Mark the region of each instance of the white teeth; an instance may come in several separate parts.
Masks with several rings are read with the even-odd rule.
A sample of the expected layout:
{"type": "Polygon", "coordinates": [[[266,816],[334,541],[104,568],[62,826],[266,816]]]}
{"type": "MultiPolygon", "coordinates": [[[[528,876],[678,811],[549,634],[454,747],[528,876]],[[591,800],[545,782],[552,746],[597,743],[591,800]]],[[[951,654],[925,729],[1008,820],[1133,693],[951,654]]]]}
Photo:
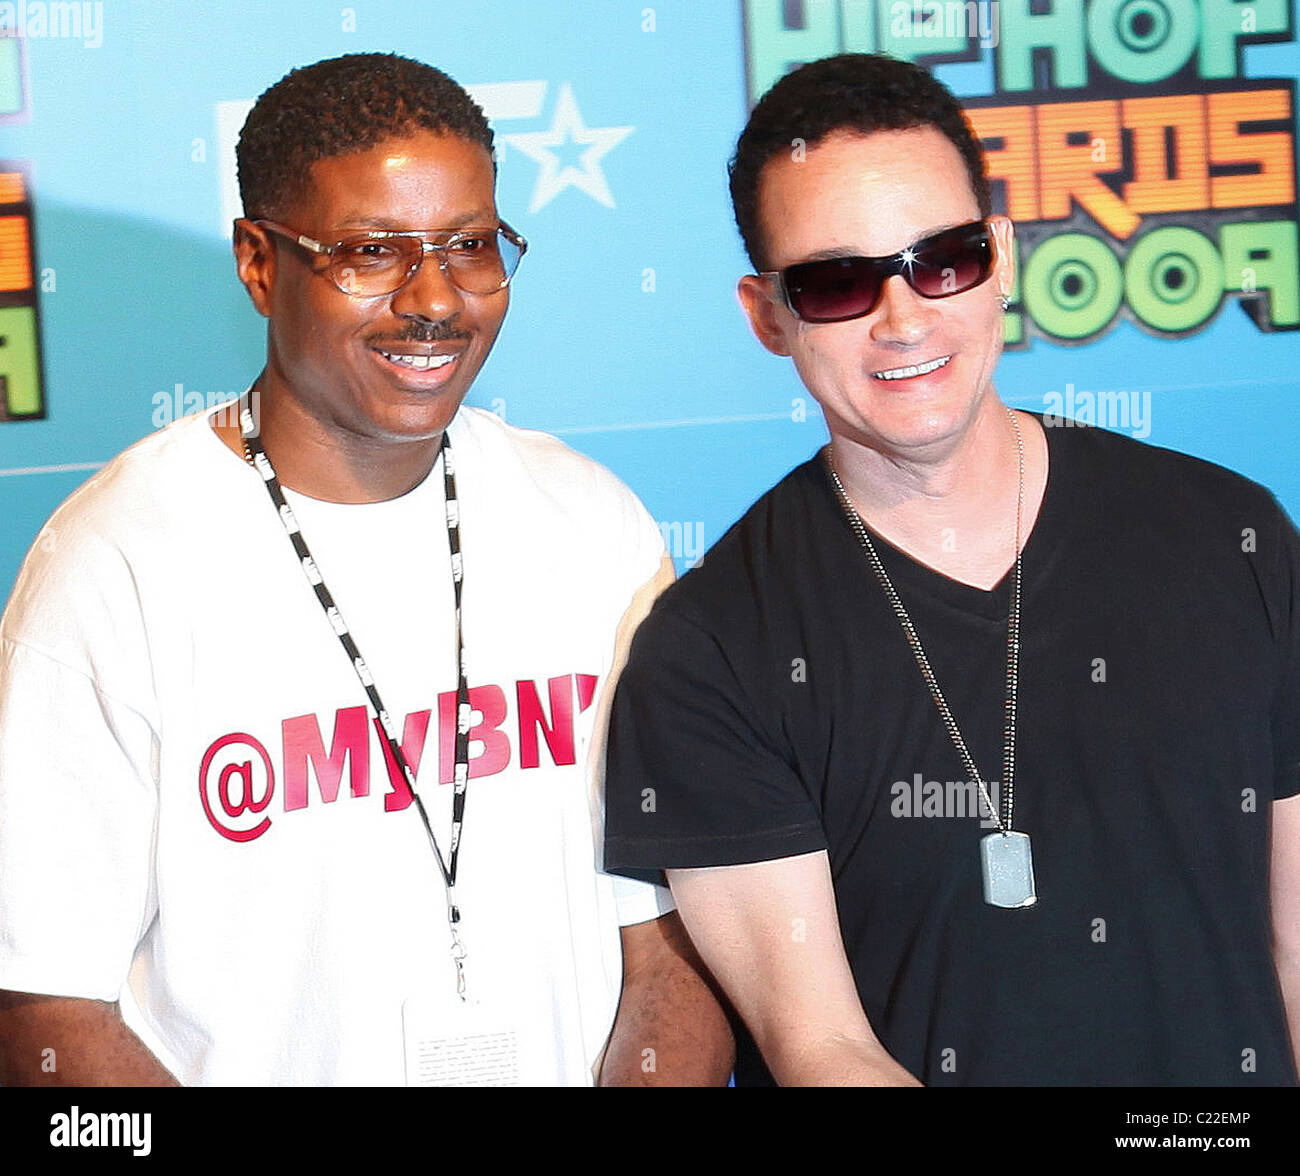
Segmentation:
{"type": "Polygon", "coordinates": [[[454,355],[410,355],[381,352],[384,357],[391,362],[422,371],[441,367],[452,361],[454,355]]]}
{"type": "Polygon", "coordinates": [[[887,380],[905,379],[930,373],[946,365],[950,360],[952,356],[945,356],[919,365],[873,372],[875,378],[887,380]]]}

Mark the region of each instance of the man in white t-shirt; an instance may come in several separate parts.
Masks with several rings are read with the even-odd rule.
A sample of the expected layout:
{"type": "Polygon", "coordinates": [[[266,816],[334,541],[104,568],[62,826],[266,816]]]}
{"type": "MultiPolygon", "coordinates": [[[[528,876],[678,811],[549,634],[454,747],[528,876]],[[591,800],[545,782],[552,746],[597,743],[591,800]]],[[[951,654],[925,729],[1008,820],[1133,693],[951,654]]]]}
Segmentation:
{"type": "Polygon", "coordinates": [[[239,277],[268,326],[268,363],[238,409],[189,416],[124,452],[56,511],[26,561],[0,626],[0,1082],[88,1084],[539,1084],[724,1082],[731,1063],[731,1031],[663,890],[599,871],[604,713],[628,634],[670,573],[656,525],[615,476],[546,435],[517,429],[461,403],[497,337],[524,241],[496,215],[491,131],[470,97],[440,71],[396,56],[354,55],[296,70],[265,93],[249,116],[238,147],[244,217],[234,232],[239,277]]]}

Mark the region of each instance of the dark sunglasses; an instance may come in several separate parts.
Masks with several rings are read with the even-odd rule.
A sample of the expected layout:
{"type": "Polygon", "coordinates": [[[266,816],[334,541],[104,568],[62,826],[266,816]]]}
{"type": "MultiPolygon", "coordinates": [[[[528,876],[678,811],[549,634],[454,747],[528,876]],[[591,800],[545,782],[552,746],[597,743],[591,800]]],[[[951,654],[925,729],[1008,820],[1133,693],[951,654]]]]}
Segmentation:
{"type": "Polygon", "coordinates": [[[760,276],[774,279],[790,311],[804,322],[821,323],[845,321],[870,314],[878,304],[886,277],[900,275],[917,294],[933,300],[968,291],[985,281],[991,273],[993,258],[988,222],[981,220],[941,231],[887,257],[836,257],[799,263],[778,271],[767,271],[760,276]]]}

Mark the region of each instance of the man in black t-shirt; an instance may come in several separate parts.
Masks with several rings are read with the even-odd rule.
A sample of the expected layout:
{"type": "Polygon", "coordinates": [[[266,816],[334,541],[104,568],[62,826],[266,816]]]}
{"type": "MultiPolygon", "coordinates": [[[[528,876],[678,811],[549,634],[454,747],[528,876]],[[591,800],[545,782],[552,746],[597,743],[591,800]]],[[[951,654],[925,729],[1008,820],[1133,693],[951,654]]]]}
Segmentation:
{"type": "Polygon", "coordinates": [[[954,98],[923,70],[891,59],[849,54],[805,66],[782,79],[756,107],[731,167],[736,218],[756,269],[738,288],[753,330],[767,349],[790,357],[827,418],[832,443],[762,498],[693,571],[663,595],[636,637],[615,705],[608,760],[607,866],[627,873],[666,871],[688,931],[753,1035],[740,1043],[737,1082],[797,1084],[1295,1084],[1300,1010],[1300,538],[1268,491],[1218,467],[1097,430],[1057,428],[1003,406],[991,384],[1013,272],[1013,226],[991,210],[981,154],[954,98]]]}

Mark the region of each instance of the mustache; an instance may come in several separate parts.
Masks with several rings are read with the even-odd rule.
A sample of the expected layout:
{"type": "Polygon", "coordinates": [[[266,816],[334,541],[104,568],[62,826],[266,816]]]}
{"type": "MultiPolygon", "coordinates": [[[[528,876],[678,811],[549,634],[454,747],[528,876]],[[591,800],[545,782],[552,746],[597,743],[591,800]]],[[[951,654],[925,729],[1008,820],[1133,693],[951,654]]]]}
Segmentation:
{"type": "Polygon", "coordinates": [[[459,341],[471,339],[471,333],[457,328],[455,316],[436,322],[414,322],[408,323],[396,333],[388,333],[381,337],[375,337],[368,341],[373,345],[381,342],[428,344],[454,340],[459,341]]]}

